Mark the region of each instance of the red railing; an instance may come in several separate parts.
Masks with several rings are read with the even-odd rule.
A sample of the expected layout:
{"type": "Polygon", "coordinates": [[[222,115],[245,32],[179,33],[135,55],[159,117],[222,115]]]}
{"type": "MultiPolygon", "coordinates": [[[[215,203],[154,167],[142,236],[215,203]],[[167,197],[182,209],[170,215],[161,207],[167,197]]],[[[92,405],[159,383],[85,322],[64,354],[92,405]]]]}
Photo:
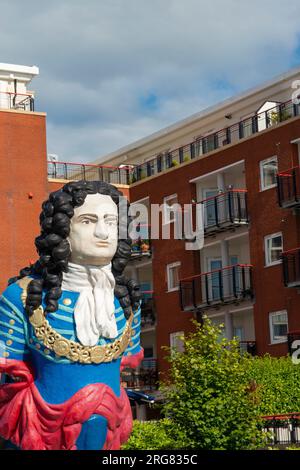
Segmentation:
{"type": "Polygon", "coordinates": [[[282,252],[281,256],[283,273],[284,285],[287,287],[300,287],[300,248],[295,248],[290,250],[282,252]]]}
{"type": "Polygon", "coordinates": [[[197,203],[198,204],[202,204],[204,212],[203,211],[204,219],[204,228],[205,234],[210,234],[214,232],[226,229],[226,227],[238,226],[249,222],[248,214],[247,191],[246,189],[230,189],[213,196],[211,196],[197,203]]]}
{"type": "Polygon", "coordinates": [[[13,92],[0,92],[0,109],[12,109],[28,111],[34,111],[34,96],[31,94],[25,94],[13,92]]]}
{"type": "Polygon", "coordinates": [[[300,206],[300,167],[296,166],[292,168],[278,173],[277,178],[278,201],[280,206],[284,208],[290,208],[300,206]]]}
{"type": "Polygon", "coordinates": [[[236,264],[219,269],[184,278],[180,280],[180,302],[182,311],[195,311],[204,308],[213,307],[223,303],[226,303],[253,297],[252,270],[252,265],[246,264],[236,264]]]}

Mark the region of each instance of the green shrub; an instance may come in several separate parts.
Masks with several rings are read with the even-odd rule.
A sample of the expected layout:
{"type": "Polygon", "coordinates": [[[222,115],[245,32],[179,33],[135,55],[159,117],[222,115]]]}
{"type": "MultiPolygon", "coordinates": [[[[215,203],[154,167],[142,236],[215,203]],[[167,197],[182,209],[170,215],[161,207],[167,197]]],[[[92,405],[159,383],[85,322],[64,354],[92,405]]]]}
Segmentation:
{"type": "Polygon", "coordinates": [[[189,442],[184,432],[170,420],[166,419],[163,419],[159,421],[150,421],[144,422],[134,421],[133,430],[128,442],[122,446],[122,450],[167,450],[189,448],[189,442]]]}
{"type": "Polygon", "coordinates": [[[259,410],[261,415],[267,415],[300,412],[300,365],[295,365],[289,356],[281,357],[277,358],[266,355],[263,357],[256,357],[250,360],[248,374],[250,380],[255,381],[259,398],[259,410]]]}
{"type": "Polygon", "coordinates": [[[220,340],[221,328],[212,325],[209,320],[205,320],[203,327],[195,322],[196,331],[188,335],[184,340],[184,353],[173,351],[169,356],[170,366],[170,381],[162,387],[166,397],[164,412],[172,421],[186,436],[190,448],[207,449],[226,449],[231,450],[256,448],[263,445],[264,439],[259,427],[260,419],[258,401],[255,390],[251,389],[248,372],[250,358],[246,355],[241,356],[237,341],[224,339],[220,340]]]}

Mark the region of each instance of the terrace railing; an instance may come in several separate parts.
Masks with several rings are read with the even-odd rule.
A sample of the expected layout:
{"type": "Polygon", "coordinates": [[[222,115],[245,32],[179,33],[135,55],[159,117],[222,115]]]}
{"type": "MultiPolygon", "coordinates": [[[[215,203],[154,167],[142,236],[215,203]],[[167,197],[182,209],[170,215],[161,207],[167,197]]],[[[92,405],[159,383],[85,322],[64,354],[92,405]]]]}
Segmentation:
{"type": "Polygon", "coordinates": [[[128,388],[135,390],[156,390],[158,386],[158,382],[157,359],[144,359],[138,369],[131,369],[127,368],[122,371],[121,378],[124,385],[128,388]]]}
{"type": "Polygon", "coordinates": [[[291,250],[283,252],[281,256],[282,260],[282,264],[284,284],[287,287],[300,287],[300,248],[296,248],[291,250]]]}
{"type": "Polygon", "coordinates": [[[300,167],[297,166],[282,172],[279,172],[277,176],[277,182],[278,200],[280,207],[287,208],[300,207],[300,167]]]}
{"type": "Polygon", "coordinates": [[[253,356],[257,355],[256,354],[256,341],[240,341],[239,344],[241,353],[247,352],[249,354],[253,356]]]}
{"type": "Polygon", "coordinates": [[[300,114],[300,105],[295,104],[291,101],[287,101],[261,113],[256,113],[250,117],[209,135],[197,139],[185,145],[169,151],[157,154],[146,162],[135,166],[132,176],[132,183],[159,173],[170,168],[174,167],[200,156],[204,155],[230,144],[269,128],[277,124],[290,119],[300,114]]]}
{"type": "Polygon", "coordinates": [[[201,201],[197,204],[202,204],[203,208],[204,234],[207,235],[236,226],[244,225],[249,223],[247,199],[247,190],[239,189],[231,189],[201,201]]]}
{"type": "Polygon", "coordinates": [[[233,302],[253,298],[252,269],[252,265],[235,264],[224,268],[201,274],[180,280],[180,297],[181,309],[184,311],[194,311],[206,308],[217,306],[221,304],[233,302]]]}
{"type": "Polygon", "coordinates": [[[108,183],[115,184],[128,185],[130,182],[130,178],[131,168],[126,166],[122,167],[117,167],[105,165],[85,164],[62,162],[54,162],[48,161],[48,178],[57,179],[61,179],[73,181],[79,180],[92,181],[104,181],[108,183]]]}
{"type": "Polygon", "coordinates": [[[153,293],[153,291],[142,291],[141,318],[141,325],[142,329],[145,329],[154,326],[156,322],[155,307],[153,293]]]}
{"type": "Polygon", "coordinates": [[[11,109],[29,111],[34,111],[34,98],[32,94],[25,94],[10,92],[0,92],[0,109],[11,109]]]}
{"type": "Polygon", "coordinates": [[[300,443],[300,413],[291,413],[287,414],[282,414],[270,416],[263,416],[263,430],[267,433],[271,433],[271,437],[269,440],[268,445],[273,445],[286,446],[300,443]]]}

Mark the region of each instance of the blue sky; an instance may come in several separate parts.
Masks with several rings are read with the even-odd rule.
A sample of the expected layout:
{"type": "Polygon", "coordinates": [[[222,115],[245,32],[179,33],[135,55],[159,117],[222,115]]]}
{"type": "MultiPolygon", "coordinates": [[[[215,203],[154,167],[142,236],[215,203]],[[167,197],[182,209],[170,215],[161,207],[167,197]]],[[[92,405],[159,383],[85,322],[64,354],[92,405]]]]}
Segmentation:
{"type": "Polygon", "coordinates": [[[249,2],[238,0],[110,0],[51,0],[44,2],[37,0],[2,0],[0,24],[0,62],[33,65],[40,67],[40,76],[33,81],[31,88],[37,91],[36,109],[47,112],[47,134],[48,152],[58,154],[61,161],[91,161],[248,88],[256,85],[300,64],[300,0],[253,0],[249,2]]]}

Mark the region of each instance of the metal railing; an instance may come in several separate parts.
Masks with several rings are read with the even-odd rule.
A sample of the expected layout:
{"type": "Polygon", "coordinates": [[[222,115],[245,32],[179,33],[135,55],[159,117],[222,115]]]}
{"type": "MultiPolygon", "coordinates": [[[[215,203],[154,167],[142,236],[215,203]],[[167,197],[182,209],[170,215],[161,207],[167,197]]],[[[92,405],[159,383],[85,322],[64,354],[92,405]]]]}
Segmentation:
{"type": "Polygon", "coordinates": [[[235,264],[224,268],[201,274],[180,280],[180,302],[182,311],[193,311],[204,308],[213,307],[223,303],[228,303],[240,300],[248,299],[253,297],[252,266],[250,265],[235,264]]]}
{"type": "Polygon", "coordinates": [[[271,433],[271,437],[268,443],[270,445],[280,445],[285,446],[300,443],[300,413],[290,413],[281,415],[265,416],[263,417],[264,423],[262,427],[265,432],[271,433]]]}
{"type": "Polygon", "coordinates": [[[290,208],[300,206],[300,167],[297,166],[277,174],[277,182],[278,200],[280,207],[286,208],[290,208]]]}
{"type": "Polygon", "coordinates": [[[34,104],[34,96],[31,94],[24,94],[12,92],[0,92],[0,109],[13,109],[18,110],[20,109],[26,111],[35,111],[34,104]]]}
{"type": "Polygon", "coordinates": [[[300,114],[300,105],[295,104],[291,101],[279,104],[273,108],[263,112],[254,114],[250,117],[240,121],[228,127],[204,137],[199,138],[183,146],[154,156],[146,162],[136,165],[132,172],[132,183],[138,181],[179,165],[200,156],[205,155],[229,144],[237,142],[242,139],[258,133],[263,130],[290,119],[300,114]]]}
{"type": "Polygon", "coordinates": [[[123,184],[128,185],[130,182],[130,177],[131,167],[117,167],[105,165],[84,164],[64,162],[54,162],[48,161],[48,178],[57,179],[61,179],[73,181],[81,180],[90,181],[102,181],[113,184],[123,184]]]}
{"type": "Polygon", "coordinates": [[[205,236],[225,229],[229,227],[242,225],[249,223],[247,197],[247,190],[241,189],[231,189],[201,201],[197,203],[203,205],[203,214],[204,228],[205,236]]]}
{"type": "Polygon", "coordinates": [[[144,359],[138,369],[131,369],[127,368],[122,371],[121,375],[121,379],[124,385],[128,388],[135,390],[156,390],[158,387],[158,382],[157,359],[144,359]]]}
{"type": "Polygon", "coordinates": [[[300,287],[300,248],[295,248],[295,249],[283,252],[281,255],[282,261],[283,277],[285,287],[300,287]]]}
{"type": "Polygon", "coordinates": [[[239,344],[241,353],[247,352],[249,354],[253,356],[257,355],[256,354],[257,349],[256,346],[256,341],[240,341],[239,344]]]}
{"type": "Polygon", "coordinates": [[[156,321],[155,306],[154,302],[153,291],[141,291],[142,295],[141,314],[141,328],[144,329],[155,326],[156,321]]]}

